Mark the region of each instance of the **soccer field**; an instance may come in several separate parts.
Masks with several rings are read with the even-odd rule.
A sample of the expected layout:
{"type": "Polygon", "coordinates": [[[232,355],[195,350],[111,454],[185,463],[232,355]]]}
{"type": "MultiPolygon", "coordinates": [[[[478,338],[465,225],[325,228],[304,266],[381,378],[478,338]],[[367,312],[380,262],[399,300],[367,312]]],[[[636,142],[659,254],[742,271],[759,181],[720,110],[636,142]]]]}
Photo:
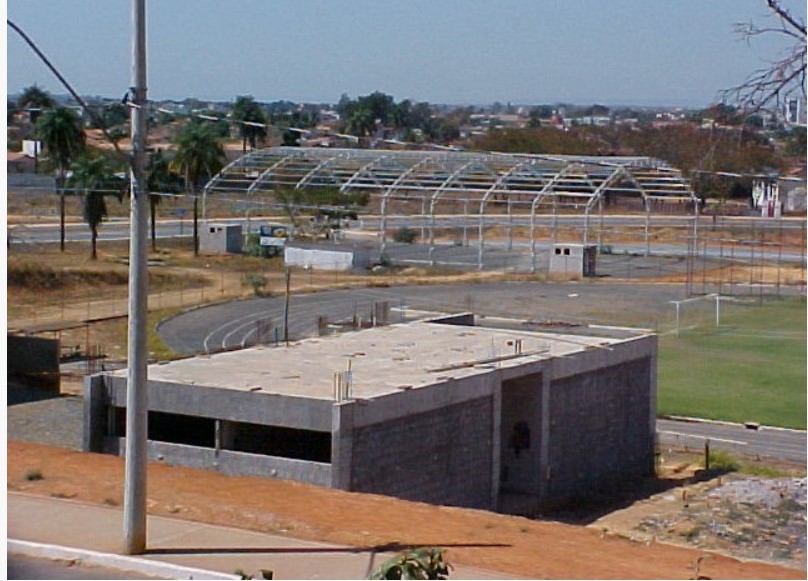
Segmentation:
{"type": "Polygon", "coordinates": [[[806,304],[804,298],[778,300],[762,306],[739,306],[723,309],[720,327],[708,326],[659,337],[658,413],[691,416],[740,422],[757,422],[768,425],[806,429],[806,304]]]}

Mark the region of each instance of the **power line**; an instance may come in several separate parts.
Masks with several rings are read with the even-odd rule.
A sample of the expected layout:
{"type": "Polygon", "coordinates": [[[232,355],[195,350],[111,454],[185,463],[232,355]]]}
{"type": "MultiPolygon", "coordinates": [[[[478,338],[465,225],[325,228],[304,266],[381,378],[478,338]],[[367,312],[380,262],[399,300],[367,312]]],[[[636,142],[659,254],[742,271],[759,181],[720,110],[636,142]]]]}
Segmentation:
{"type": "MultiPolygon", "coordinates": [[[[11,20],[7,19],[7,23],[13,30],[17,32],[20,36],[51,71],[79,104],[96,125],[101,125],[98,119],[88,106],[54,65],[50,61],[27,34],[11,20]]],[[[118,155],[129,162],[131,161],[127,155],[121,150],[105,129],[101,126],[101,130],[106,138],[113,146],[118,155]]]]}

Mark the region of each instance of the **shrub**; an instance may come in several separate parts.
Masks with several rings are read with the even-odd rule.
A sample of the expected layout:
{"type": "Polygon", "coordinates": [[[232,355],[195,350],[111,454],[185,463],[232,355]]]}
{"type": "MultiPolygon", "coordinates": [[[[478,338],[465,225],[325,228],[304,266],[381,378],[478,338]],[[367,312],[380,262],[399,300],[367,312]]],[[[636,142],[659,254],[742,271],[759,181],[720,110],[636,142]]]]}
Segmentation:
{"type": "Polygon", "coordinates": [[[244,282],[252,287],[253,291],[256,296],[263,296],[265,293],[265,289],[268,284],[268,280],[265,276],[258,274],[244,274],[244,282]]]}
{"type": "Polygon", "coordinates": [[[40,469],[31,469],[26,472],[24,476],[26,481],[34,481],[43,480],[44,476],[40,469]]]}
{"type": "Polygon", "coordinates": [[[443,549],[422,547],[403,552],[383,562],[370,578],[372,579],[448,579],[450,565],[443,557],[443,549]]]}
{"type": "Polygon", "coordinates": [[[741,467],[740,462],[730,454],[724,451],[718,450],[711,450],[709,453],[709,467],[710,471],[728,472],[738,471],[741,467]]]}
{"type": "Polygon", "coordinates": [[[398,229],[394,234],[393,238],[395,242],[401,243],[412,244],[418,239],[419,235],[417,231],[411,228],[405,226],[398,229]]]}

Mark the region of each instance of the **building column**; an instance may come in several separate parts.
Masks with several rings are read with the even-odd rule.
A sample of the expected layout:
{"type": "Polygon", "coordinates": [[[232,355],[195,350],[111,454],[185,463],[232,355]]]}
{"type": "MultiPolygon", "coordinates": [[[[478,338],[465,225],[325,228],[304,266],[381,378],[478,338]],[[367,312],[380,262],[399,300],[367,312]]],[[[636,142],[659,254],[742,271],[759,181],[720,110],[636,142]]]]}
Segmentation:
{"type": "Polygon", "coordinates": [[[353,453],[353,420],[354,402],[333,403],[332,411],[331,488],[346,490],[351,490],[352,459],[353,453]]]}
{"type": "Polygon", "coordinates": [[[491,510],[499,512],[500,508],[500,485],[502,465],[501,460],[502,391],[502,382],[500,374],[488,374],[493,384],[491,388],[492,398],[492,412],[493,416],[492,427],[492,461],[491,510]]]}
{"type": "Polygon", "coordinates": [[[103,452],[103,440],[107,427],[107,412],[108,408],[106,395],[105,376],[101,374],[87,377],[84,380],[83,430],[82,443],[82,450],[86,452],[103,452]]]}
{"type": "Polygon", "coordinates": [[[550,416],[550,400],[553,371],[553,365],[552,361],[548,361],[542,371],[541,403],[540,436],[539,467],[540,480],[539,485],[539,494],[542,501],[548,496],[549,480],[551,476],[551,468],[549,464],[550,436],[551,419],[550,416]]]}

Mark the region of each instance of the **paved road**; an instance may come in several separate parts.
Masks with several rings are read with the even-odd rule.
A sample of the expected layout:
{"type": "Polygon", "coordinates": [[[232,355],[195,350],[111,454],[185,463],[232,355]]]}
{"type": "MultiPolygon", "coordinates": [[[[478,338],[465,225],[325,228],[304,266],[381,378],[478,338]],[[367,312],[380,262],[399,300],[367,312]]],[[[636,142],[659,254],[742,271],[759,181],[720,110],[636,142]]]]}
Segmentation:
{"type": "Polygon", "coordinates": [[[66,561],[46,559],[14,554],[8,554],[7,567],[7,579],[79,579],[83,580],[128,579],[161,579],[157,577],[146,576],[142,573],[124,571],[108,567],[92,566],[66,561]]]}
{"type": "MultiPolygon", "coordinates": [[[[374,304],[387,301],[390,311],[390,322],[396,322],[415,317],[418,311],[458,312],[471,310],[481,316],[514,318],[535,321],[563,321],[575,324],[603,324],[649,326],[654,327],[668,316],[672,319],[674,311],[660,313],[660,306],[668,301],[686,299],[684,286],[678,285],[614,284],[515,282],[498,282],[467,285],[437,285],[379,288],[365,288],[294,295],[290,300],[289,330],[291,340],[316,335],[318,316],[327,316],[330,322],[350,321],[355,317],[368,321],[374,304]]],[[[253,344],[259,331],[259,320],[274,326],[267,338],[274,340],[277,327],[278,338],[282,338],[284,297],[238,301],[191,310],[166,321],[159,327],[159,333],[164,342],[178,353],[192,354],[253,344]]]]}
{"type": "MultiPolygon", "coordinates": [[[[438,229],[453,228],[462,231],[465,225],[468,240],[476,241],[480,220],[477,215],[441,215],[432,220],[431,216],[413,215],[391,215],[386,218],[386,225],[389,230],[405,226],[423,231],[427,237],[431,226],[438,229]]],[[[761,218],[727,217],[721,223],[722,227],[730,226],[734,237],[742,240],[746,237],[758,239],[761,231],[800,230],[805,228],[805,218],[765,219],[761,218]]],[[[31,223],[11,226],[12,242],[29,241],[42,243],[59,241],[59,223],[31,223]]],[[[192,235],[192,219],[158,220],[157,235],[162,238],[192,235]]],[[[545,229],[556,224],[561,227],[583,228],[586,218],[579,215],[554,216],[544,214],[535,216],[534,226],[545,229]]],[[[99,240],[114,240],[129,239],[129,221],[124,218],[105,221],[99,231],[99,240]]],[[[647,219],[641,215],[605,215],[602,220],[603,228],[610,229],[623,227],[644,228],[647,219]]],[[[483,217],[483,227],[506,226],[525,228],[531,226],[530,216],[515,215],[510,219],[505,215],[490,214],[483,217]]],[[[679,216],[652,215],[649,220],[650,228],[687,228],[692,226],[693,217],[679,216]]],[[[259,224],[272,222],[272,218],[215,218],[214,222],[240,224],[245,230],[257,231],[259,224]]],[[[89,230],[83,222],[71,222],[66,225],[67,241],[87,241],[91,238],[89,230]]],[[[378,232],[382,218],[378,216],[364,216],[352,225],[370,232],[378,232]]],[[[699,219],[699,228],[709,228],[713,226],[711,217],[702,215],[699,219]]],[[[599,225],[600,219],[596,216],[589,219],[590,228],[599,225]]]]}
{"type": "Polygon", "coordinates": [[[805,431],[788,430],[764,427],[756,430],[733,424],[686,422],[661,419],[656,422],[660,443],[702,449],[706,440],[710,441],[711,448],[725,450],[748,456],[756,456],[780,459],[806,464],[808,444],[808,438],[805,431]]]}

